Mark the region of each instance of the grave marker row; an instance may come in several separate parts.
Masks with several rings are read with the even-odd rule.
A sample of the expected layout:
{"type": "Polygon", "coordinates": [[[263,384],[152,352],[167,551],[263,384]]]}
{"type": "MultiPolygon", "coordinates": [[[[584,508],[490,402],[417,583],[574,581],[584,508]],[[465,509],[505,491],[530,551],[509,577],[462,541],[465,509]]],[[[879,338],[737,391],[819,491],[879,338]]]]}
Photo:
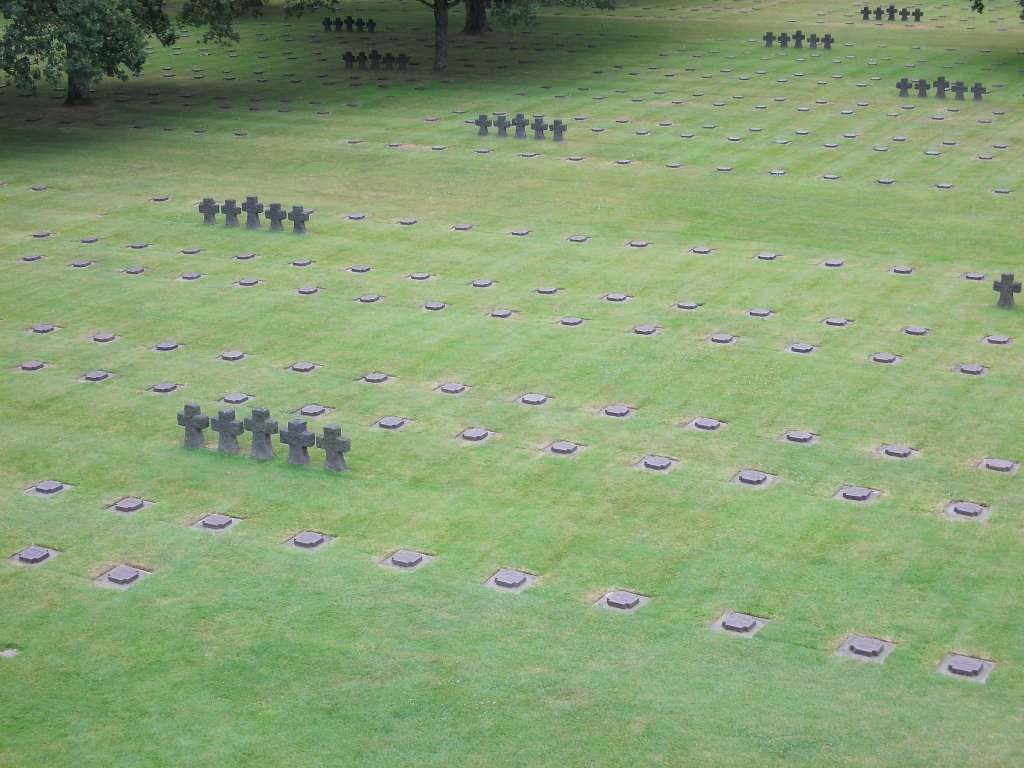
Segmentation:
{"type": "Polygon", "coordinates": [[[339,425],[325,425],[322,435],[318,436],[308,430],[306,421],[302,419],[290,420],[286,429],[280,431],[277,421],[271,418],[267,408],[253,408],[250,416],[240,421],[236,418],[234,409],[222,409],[214,419],[202,413],[200,405],[189,402],[177,415],[177,424],[184,428],[184,447],[191,449],[202,449],[205,445],[204,429],[211,428],[218,433],[218,452],[234,455],[241,453],[238,438],[244,431],[252,433],[250,457],[257,460],[266,461],[274,458],[272,435],[278,434],[280,442],[289,446],[288,463],[296,465],[308,465],[310,461],[308,449],[315,446],[325,451],[325,468],[332,471],[346,471],[345,453],[351,450],[351,440],[342,434],[339,425]]]}
{"type": "Polygon", "coordinates": [[[365,20],[360,17],[355,19],[351,16],[347,16],[344,20],[337,16],[333,20],[329,17],[325,17],[322,21],[323,30],[327,32],[333,31],[340,32],[343,25],[346,32],[353,32],[354,30],[360,33],[365,31],[371,33],[375,32],[376,27],[376,23],[372,18],[365,20]]]}
{"type": "Polygon", "coordinates": [[[920,22],[924,15],[920,8],[915,9],[911,12],[908,8],[896,9],[898,8],[891,4],[886,8],[879,6],[872,10],[868,5],[859,10],[862,16],[862,20],[866,21],[870,20],[873,16],[876,21],[881,21],[885,16],[890,21],[895,21],[898,14],[900,21],[905,22],[912,16],[915,22],[920,22]]]}
{"type": "Polygon", "coordinates": [[[774,42],[778,41],[780,48],[788,48],[791,41],[793,42],[795,48],[803,48],[803,43],[806,39],[811,49],[817,49],[819,41],[825,50],[831,50],[835,40],[830,33],[826,33],[823,37],[819,37],[815,32],[808,36],[798,29],[792,36],[786,32],[782,32],[777,36],[773,33],[769,31],[764,34],[763,39],[767,48],[773,47],[774,42]]]}
{"type": "Polygon", "coordinates": [[[493,126],[497,129],[497,137],[507,137],[509,126],[514,127],[514,138],[526,138],[526,131],[528,127],[533,131],[535,139],[542,141],[545,137],[545,131],[551,129],[553,141],[562,142],[568,126],[562,119],[555,119],[550,125],[544,122],[544,115],[535,115],[532,123],[521,113],[517,113],[510,122],[505,113],[497,113],[496,117],[492,122],[486,114],[480,114],[477,119],[470,122],[478,127],[478,136],[485,136],[489,134],[488,129],[493,126]]]}
{"type": "Polygon", "coordinates": [[[199,212],[203,214],[205,225],[216,225],[216,215],[222,212],[225,216],[225,227],[239,227],[238,217],[242,212],[246,212],[246,229],[257,229],[261,227],[260,214],[265,215],[269,222],[271,231],[284,231],[283,221],[287,219],[293,223],[293,234],[306,234],[306,224],[312,212],[299,205],[293,206],[290,212],[286,212],[280,203],[272,203],[267,206],[265,211],[257,196],[247,196],[243,204],[239,207],[234,199],[226,199],[223,205],[218,205],[213,198],[204,198],[198,206],[199,212]]]}
{"type": "Polygon", "coordinates": [[[964,100],[964,95],[968,90],[972,93],[974,101],[982,101],[982,96],[989,91],[979,82],[975,82],[969,89],[963,81],[949,82],[944,76],[940,76],[932,83],[925,79],[920,79],[912,81],[904,77],[896,83],[899,96],[907,97],[911,88],[915,89],[919,98],[927,98],[929,89],[935,87],[935,97],[939,99],[946,99],[946,91],[953,91],[956,100],[964,100]]]}
{"type": "Polygon", "coordinates": [[[342,57],[346,69],[352,69],[355,63],[360,70],[370,69],[375,70],[380,69],[382,64],[385,70],[392,71],[397,64],[398,71],[406,71],[411,61],[410,57],[403,53],[396,56],[389,52],[382,55],[377,49],[373,49],[367,54],[364,50],[356,54],[346,50],[342,57]]]}

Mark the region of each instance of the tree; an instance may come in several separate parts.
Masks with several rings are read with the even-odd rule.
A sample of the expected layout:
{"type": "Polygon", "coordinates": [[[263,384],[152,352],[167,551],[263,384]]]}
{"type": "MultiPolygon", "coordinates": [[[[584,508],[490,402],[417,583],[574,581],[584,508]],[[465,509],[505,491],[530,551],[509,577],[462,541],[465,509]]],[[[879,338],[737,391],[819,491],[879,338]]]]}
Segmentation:
{"type": "Polygon", "coordinates": [[[448,18],[449,10],[461,0],[417,0],[432,10],[434,17],[434,33],[435,39],[434,62],[434,71],[443,71],[447,69],[448,63],[448,18]]]}
{"type": "MultiPolygon", "coordinates": [[[[145,46],[152,35],[164,46],[173,44],[177,38],[163,0],[0,0],[0,17],[8,21],[0,41],[0,67],[20,89],[33,90],[40,80],[66,81],[66,105],[88,103],[90,86],[103,76],[125,79],[141,70],[146,58],[145,46]]],[[[238,40],[231,23],[241,15],[258,12],[263,0],[185,0],[180,16],[182,23],[208,27],[204,40],[238,40]]]]}
{"type": "Polygon", "coordinates": [[[486,4],[486,0],[465,0],[465,8],[466,16],[463,31],[465,35],[481,35],[486,33],[489,29],[487,22],[486,4]]]}

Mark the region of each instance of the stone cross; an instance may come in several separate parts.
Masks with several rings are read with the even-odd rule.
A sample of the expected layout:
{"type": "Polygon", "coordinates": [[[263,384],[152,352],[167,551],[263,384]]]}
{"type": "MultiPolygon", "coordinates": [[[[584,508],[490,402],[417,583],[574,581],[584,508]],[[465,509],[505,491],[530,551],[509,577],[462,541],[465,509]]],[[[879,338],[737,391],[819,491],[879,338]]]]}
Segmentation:
{"type": "Polygon", "coordinates": [[[552,132],[554,141],[559,142],[563,141],[563,137],[568,127],[561,119],[555,119],[551,125],[552,132]]]}
{"type": "Polygon", "coordinates": [[[917,96],[920,98],[927,98],[928,92],[930,85],[927,80],[920,79],[915,82],[914,86],[917,91],[917,96]]]}
{"type": "Polygon", "coordinates": [[[526,138],[526,129],[528,122],[522,113],[517,113],[515,117],[510,121],[513,126],[515,126],[515,138],[526,138]]]}
{"type": "Polygon", "coordinates": [[[356,19],[356,26],[357,32],[362,33],[365,28],[365,21],[360,17],[356,19]]]}
{"type": "Polygon", "coordinates": [[[781,48],[788,48],[788,44],[790,39],[789,33],[783,32],[778,36],[778,41],[781,48]]]}
{"type": "Polygon", "coordinates": [[[228,227],[236,227],[239,225],[238,216],[241,212],[241,208],[238,207],[234,199],[227,199],[221,207],[221,211],[225,216],[225,225],[228,227]]]}
{"type": "Polygon", "coordinates": [[[309,219],[309,215],[301,205],[292,206],[291,212],[287,214],[287,219],[293,222],[293,234],[306,234],[305,222],[309,219]]]}
{"type": "Polygon", "coordinates": [[[983,94],[987,92],[987,91],[980,82],[976,82],[970,89],[973,95],[973,101],[981,101],[983,94]]]}
{"type": "Polygon", "coordinates": [[[366,23],[366,28],[368,33],[374,33],[376,26],[376,22],[372,19],[368,19],[366,23]]]}
{"type": "Polygon", "coordinates": [[[823,47],[827,50],[831,50],[834,40],[830,33],[826,33],[822,38],[823,47]]]}
{"type": "Polygon", "coordinates": [[[901,22],[906,22],[910,16],[910,12],[908,8],[903,8],[899,14],[901,22]]]}
{"type": "Polygon", "coordinates": [[[351,69],[353,65],[355,58],[351,51],[346,51],[342,57],[346,69],[351,69]]]}
{"type": "Polygon", "coordinates": [[[332,24],[330,17],[325,17],[322,22],[322,24],[324,31],[330,32],[332,24]]]}
{"type": "Polygon", "coordinates": [[[259,460],[268,460],[273,458],[274,454],[271,435],[278,433],[278,422],[270,418],[269,410],[265,408],[253,408],[250,416],[243,421],[244,429],[252,433],[251,458],[259,460]]]}
{"type": "Polygon", "coordinates": [[[935,97],[941,99],[946,99],[946,92],[950,84],[942,75],[934,81],[933,85],[935,89],[935,97]]]}
{"type": "Polygon", "coordinates": [[[400,53],[396,59],[398,66],[398,71],[406,71],[408,63],[410,62],[410,58],[404,53],[400,53]]]}
{"type": "Polygon", "coordinates": [[[803,48],[802,43],[805,38],[805,34],[801,30],[797,30],[793,35],[794,47],[797,48],[803,48]]]}
{"type": "Polygon", "coordinates": [[[871,14],[871,10],[869,6],[864,6],[860,11],[862,15],[862,20],[866,21],[870,20],[871,14]]]}
{"type": "Polygon", "coordinates": [[[344,20],[345,27],[347,32],[353,32],[354,21],[353,17],[347,16],[344,20]]]}
{"type": "Polygon", "coordinates": [[[339,17],[335,17],[333,21],[334,31],[339,32],[341,31],[343,24],[343,20],[339,17]]]}
{"type": "Polygon", "coordinates": [[[377,49],[372,49],[369,55],[371,69],[379,69],[382,56],[377,49]]]}
{"type": "Polygon", "coordinates": [[[903,97],[907,97],[909,94],[909,90],[913,84],[905,77],[904,77],[896,83],[896,87],[898,88],[899,96],[903,97]]]}
{"type": "Polygon", "coordinates": [[[951,87],[951,89],[954,93],[957,100],[964,100],[964,95],[967,89],[966,84],[962,81],[957,81],[951,87]]]}
{"type": "Polygon", "coordinates": [[[775,35],[770,31],[765,33],[763,39],[765,43],[765,47],[772,47],[773,43],[775,39],[775,35]]]}
{"type": "Polygon", "coordinates": [[[360,51],[356,58],[358,69],[363,70],[367,69],[368,56],[365,51],[360,51]]]}
{"type": "Polygon", "coordinates": [[[1014,282],[1014,273],[1002,273],[1000,280],[993,282],[993,289],[999,293],[998,306],[1009,308],[1015,305],[1014,294],[1021,292],[1021,282],[1014,282]]]}
{"type": "Polygon", "coordinates": [[[534,138],[538,140],[542,140],[545,138],[544,133],[549,126],[544,121],[542,116],[536,116],[530,128],[534,131],[534,138]]]}
{"type": "Polygon", "coordinates": [[[204,224],[211,225],[216,224],[216,214],[220,212],[220,208],[212,198],[204,198],[198,208],[199,212],[203,213],[204,219],[204,224]]]}
{"type": "Polygon", "coordinates": [[[913,11],[912,15],[915,22],[920,22],[924,15],[920,8],[918,8],[913,11]]]}
{"type": "Polygon", "coordinates": [[[486,114],[480,114],[474,123],[478,128],[478,136],[484,136],[488,135],[488,127],[494,124],[488,118],[486,114]]]}
{"type": "Polygon", "coordinates": [[[246,227],[249,229],[255,229],[260,227],[260,215],[264,209],[263,203],[259,203],[257,196],[247,196],[241,208],[246,214],[246,227]]]}
{"type": "Polygon", "coordinates": [[[325,450],[326,455],[325,462],[325,469],[339,472],[347,470],[347,465],[344,454],[351,450],[351,442],[349,438],[342,435],[340,426],[334,425],[328,425],[324,427],[323,435],[316,438],[316,446],[325,450]]]}
{"type": "Polygon", "coordinates": [[[307,430],[305,420],[297,419],[289,421],[287,429],[280,432],[279,437],[281,443],[289,446],[288,463],[296,465],[306,465],[310,463],[308,448],[315,444],[315,435],[307,430]]]}
{"type": "Polygon", "coordinates": [[[216,418],[211,419],[211,428],[219,434],[218,449],[220,453],[236,454],[240,452],[238,437],[243,431],[242,422],[237,420],[233,409],[221,409],[216,418]]]}
{"type": "Polygon", "coordinates": [[[811,33],[808,37],[808,42],[811,49],[816,49],[819,41],[819,38],[816,33],[811,33]]]}
{"type": "Polygon", "coordinates": [[[270,203],[266,212],[266,217],[270,222],[270,231],[283,231],[283,220],[287,218],[287,214],[282,209],[280,203],[270,203]]]}
{"type": "Polygon", "coordinates": [[[895,21],[896,15],[898,9],[894,5],[890,4],[890,6],[886,9],[888,16],[888,21],[895,21]]]}
{"type": "Polygon", "coordinates": [[[874,13],[874,17],[876,21],[881,21],[885,13],[883,8],[880,6],[875,9],[874,13]]]}
{"type": "Polygon", "coordinates": [[[493,123],[497,130],[497,137],[507,137],[507,132],[509,124],[507,118],[504,114],[500,114],[495,119],[493,123]]]}
{"type": "Polygon", "coordinates": [[[385,53],[382,58],[382,61],[386,70],[390,71],[393,70],[395,59],[392,53],[385,53]]]}
{"type": "Polygon", "coordinates": [[[185,428],[184,441],[184,447],[192,449],[202,448],[205,444],[205,439],[201,431],[209,426],[210,418],[201,413],[201,407],[193,402],[187,402],[177,416],[177,424],[185,428]]]}

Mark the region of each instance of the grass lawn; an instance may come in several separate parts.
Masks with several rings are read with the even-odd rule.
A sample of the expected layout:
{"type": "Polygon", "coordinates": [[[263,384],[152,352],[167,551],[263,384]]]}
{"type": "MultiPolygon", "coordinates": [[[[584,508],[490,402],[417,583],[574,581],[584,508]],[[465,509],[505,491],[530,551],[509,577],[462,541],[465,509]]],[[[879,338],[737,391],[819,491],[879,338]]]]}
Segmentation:
{"type": "Polygon", "coordinates": [[[152,54],[142,78],[99,85],[94,106],[67,110],[47,85],[34,98],[0,89],[0,549],[6,559],[32,543],[58,551],[42,565],[0,567],[0,766],[700,766],[1019,766],[1024,760],[1024,477],[978,466],[986,457],[1021,461],[1023,310],[998,309],[991,283],[1002,271],[1022,273],[1024,32],[1015,3],[997,0],[979,18],[964,3],[924,3],[921,24],[863,22],[852,2],[621,3],[616,13],[544,8],[533,31],[453,39],[450,72],[430,73],[431,16],[419,4],[387,0],[344,7],[379,24],[374,36],[320,31],[319,16],[287,21],[276,9],[243,24],[237,48],[203,47],[196,33],[152,54]],[[235,391],[285,424],[307,403],[330,408],[309,429],[339,422],[352,442],[347,474],[286,464],[283,445],[270,463],[216,452],[185,450],[174,414],[190,399],[212,416],[235,391]],[[249,195],[313,209],[306,236],[203,226],[197,203],[249,195]],[[499,111],[569,121],[565,143],[478,136],[469,119],[499,111]],[[989,87],[983,102],[898,97],[895,81],[943,76],[989,87]],[[373,48],[414,57],[410,72],[345,71],[341,53],[373,48]],[[985,685],[937,673],[950,651],[996,662],[985,685]],[[762,34],[800,29],[836,37],[833,50],[763,47],[762,34]],[[882,665],[835,655],[850,633],[896,643],[882,665]],[[93,580],[119,562],[152,572],[125,591],[99,588],[93,580]],[[727,610],[769,620],[753,638],[711,630],[727,610]],[[508,595],[483,585],[502,566],[538,576],[526,591],[508,595]],[[622,588],[650,598],[634,613],[594,607],[603,593],[622,588]],[[378,563],[399,547],[435,556],[409,574],[378,563]],[[958,499],[986,505],[985,520],[951,519],[945,508],[958,499]],[[313,552],[284,543],[304,529],[336,537],[313,552]],[[211,511],[241,518],[219,535],[192,526],[211,511]],[[867,505],[832,498],[846,484],[878,491],[867,505]],[[23,492],[46,478],[74,486],[49,499],[23,492]],[[731,482],[746,467],[776,476],[762,489],[731,482]],[[153,502],[130,516],[107,508],[125,495],[153,502]],[[636,468],[650,454],[677,461],[667,473],[636,468]],[[881,456],[883,443],[912,446],[911,459],[881,456]],[[580,445],[572,457],[544,451],[556,439],[580,445]],[[702,415],[724,422],[712,433],[686,427],[702,415]],[[814,444],[787,443],[786,430],[813,431],[814,444]],[[459,438],[471,426],[493,432],[479,444],[459,438]],[[613,402],[634,408],[629,419],[601,414],[613,402]],[[375,426],[384,415],[408,419],[397,432],[375,426]],[[549,396],[540,407],[516,402],[524,392],[549,396]],[[438,393],[442,382],[465,383],[463,395],[438,393]],[[377,370],[394,378],[376,386],[360,378],[377,370]],[[112,374],[99,384],[79,380],[97,368],[112,374]],[[181,385],[170,395],[148,390],[157,381],[181,385]],[[961,364],[985,365],[984,376],[958,372],[961,364]],[[310,374],[288,370],[298,360],[318,365],[310,374]]]}

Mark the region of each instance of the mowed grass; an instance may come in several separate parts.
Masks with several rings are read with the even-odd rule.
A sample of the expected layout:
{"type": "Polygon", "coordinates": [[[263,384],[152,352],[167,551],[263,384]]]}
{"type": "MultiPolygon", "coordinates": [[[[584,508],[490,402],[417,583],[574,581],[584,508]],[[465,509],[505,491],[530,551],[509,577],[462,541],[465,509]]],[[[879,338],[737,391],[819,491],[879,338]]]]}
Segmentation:
{"type": "Polygon", "coordinates": [[[410,73],[345,72],[339,54],[369,38],[320,33],[318,17],[288,22],[276,11],[240,26],[243,41],[231,52],[184,39],[179,52],[156,50],[142,79],[101,85],[93,108],[66,111],[45,88],[33,99],[0,88],[0,350],[0,545],[5,556],[35,542],[61,551],[41,568],[0,567],[0,645],[20,652],[0,661],[2,766],[415,765],[1017,766],[1024,759],[1021,478],[978,469],[982,457],[1020,459],[1021,312],[996,309],[990,280],[1019,266],[1024,127],[1019,112],[1024,36],[1007,1],[974,18],[957,4],[924,4],[925,24],[862,24],[852,5],[803,2],[699,7],[683,1],[594,11],[546,11],[534,32],[454,41],[450,74],[429,73],[430,14],[410,3],[363,3],[344,11],[378,19],[377,48],[411,54],[422,66],[410,73]],[[346,475],[286,465],[282,448],[271,464],[183,449],[174,414],[188,398],[212,414],[230,391],[247,392],[282,423],[305,403],[324,403],[354,442],[346,475]],[[197,201],[249,195],[315,209],[306,238],[201,226],[197,201]],[[499,110],[572,120],[565,144],[479,137],[464,120],[499,110]],[[982,104],[896,98],[895,79],[939,76],[996,86],[982,104]],[[747,40],[797,27],[838,38],[833,52],[766,49],[747,40]],[[935,668],[949,650],[992,659],[997,666],[985,686],[940,676],[935,668]],[[897,643],[884,665],[861,664],[833,653],[851,631],[897,643]],[[154,572],[125,593],[98,588],[91,580],[119,561],[154,572]],[[750,641],[709,630],[727,609],[771,619],[750,641]],[[499,567],[524,568],[540,577],[524,594],[502,594],[481,585],[499,567]],[[611,588],[634,589],[652,600],[634,615],[596,609],[591,603],[611,588]],[[437,555],[414,574],[382,568],[377,560],[401,546],[437,555]],[[956,498],[991,506],[984,524],[949,520],[942,508],[956,498]],[[879,500],[861,508],[831,498],[846,482],[881,489],[879,500]],[[212,510],[243,518],[234,529],[215,537],[190,526],[212,510]],[[338,537],[316,553],[285,547],[285,539],[308,528],[338,537]],[[779,481],[760,491],[729,483],[742,467],[773,472],[779,481]],[[76,486],[51,500],[22,493],[46,477],[76,486]],[[680,460],[665,476],[632,466],[650,452],[680,460]],[[131,517],[104,508],[126,494],[156,502],[131,517]],[[909,443],[920,455],[902,462],[876,455],[881,443],[909,443]],[[545,455],[543,447],[561,438],[584,446],[572,459],[545,455]],[[713,435],[683,428],[702,414],[727,422],[713,435]],[[782,443],[787,428],[817,432],[813,447],[782,443]],[[497,433],[480,446],[456,439],[471,425],[497,433]],[[373,428],[385,414],[412,420],[396,434],[373,428]],[[629,420],[599,415],[610,402],[637,408],[629,420]],[[551,396],[537,409],[514,402],[527,391],[551,396]],[[77,380],[96,367],[115,374],[100,385],[77,380]],[[705,341],[720,330],[740,337],[726,349],[705,341]],[[460,397],[434,391],[445,380],[470,386],[460,397]],[[902,355],[895,367],[868,362],[875,351],[902,355]],[[954,372],[962,362],[989,366],[981,378],[954,372]],[[819,346],[810,357],[784,351],[795,340],[819,346]],[[380,387],[359,381],[370,370],[396,377],[380,387]],[[146,391],[159,380],[184,386],[171,396],[146,391]],[[286,370],[301,359],[321,366],[307,376],[286,370]],[[1016,337],[1008,348],[982,344],[993,333],[1016,337]],[[34,375],[15,370],[28,358],[49,364],[34,375]],[[217,359],[226,348],[249,353],[237,364],[217,359]],[[641,322],[660,326],[652,338],[630,333],[641,322]],[[45,337],[27,331],[44,321],[61,327],[45,337]],[[150,348],[168,338],[184,346],[167,354],[150,348]],[[89,340],[104,329],[120,336],[106,346],[89,340]],[[825,327],[828,315],[853,319],[848,328],[825,327]],[[891,275],[892,264],[914,264],[912,277],[891,275]],[[753,306],[775,310],[766,321],[746,316],[753,306]],[[928,337],[905,336],[905,325],[928,326],[928,337]],[[615,290],[633,297],[620,305],[601,300],[615,290]],[[567,314],[587,319],[576,329],[557,324],[567,314]],[[696,313],[672,308],[684,299],[703,303],[696,313]]]}

